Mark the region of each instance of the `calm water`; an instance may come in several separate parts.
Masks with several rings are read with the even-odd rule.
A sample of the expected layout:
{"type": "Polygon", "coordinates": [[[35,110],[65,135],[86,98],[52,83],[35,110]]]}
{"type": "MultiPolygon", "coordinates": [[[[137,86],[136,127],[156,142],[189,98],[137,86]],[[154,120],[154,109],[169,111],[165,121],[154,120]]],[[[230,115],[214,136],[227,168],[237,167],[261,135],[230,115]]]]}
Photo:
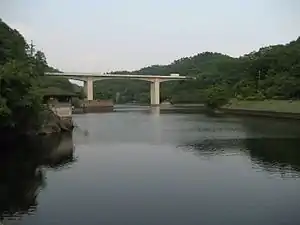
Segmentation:
{"type": "Polygon", "coordinates": [[[273,120],[253,118],[213,117],[192,113],[187,110],[168,111],[134,107],[129,108],[119,107],[116,112],[99,114],[75,115],[74,120],[79,127],[74,131],[73,136],[68,135],[51,139],[43,139],[32,142],[20,142],[18,146],[0,146],[10,151],[0,156],[0,208],[3,224],[41,225],[68,225],[97,225],[101,224],[120,225],[196,225],[200,224],[213,225],[277,225],[281,224],[300,225],[300,219],[300,125],[294,121],[273,120]]]}

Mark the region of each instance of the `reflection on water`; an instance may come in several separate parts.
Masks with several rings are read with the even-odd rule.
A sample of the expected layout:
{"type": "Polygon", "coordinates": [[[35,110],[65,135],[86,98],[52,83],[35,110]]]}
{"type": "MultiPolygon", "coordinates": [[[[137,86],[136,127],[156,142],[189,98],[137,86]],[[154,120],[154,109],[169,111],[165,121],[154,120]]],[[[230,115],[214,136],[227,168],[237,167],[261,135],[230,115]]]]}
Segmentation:
{"type": "Polygon", "coordinates": [[[225,123],[237,123],[242,126],[238,129],[234,125],[234,131],[244,131],[244,134],[239,137],[231,138],[221,138],[207,139],[181,145],[179,147],[185,151],[192,152],[196,155],[203,158],[208,158],[221,155],[225,156],[245,153],[250,159],[254,168],[261,169],[273,175],[278,175],[282,177],[290,177],[294,178],[300,176],[300,153],[299,149],[300,143],[300,136],[299,121],[276,120],[263,118],[257,118],[245,117],[238,120],[234,118],[222,118],[222,117],[216,120],[221,122],[221,126],[214,126],[202,127],[199,131],[204,132],[207,130],[216,132],[229,133],[232,131],[230,127],[226,129],[225,123]]]}
{"type": "Polygon", "coordinates": [[[286,177],[290,174],[294,177],[295,175],[300,176],[300,153],[299,149],[300,143],[300,139],[286,138],[281,139],[279,138],[274,139],[270,138],[266,138],[264,139],[252,139],[245,140],[245,145],[253,163],[263,168],[267,171],[272,174],[279,174],[286,177]]]}
{"type": "Polygon", "coordinates": [[[18,143],[2,145],[1,147],[0,160],[0,215],[2,220],[13,219],[15,220],[19,218],[24,214],[30,214],[35,211],[38,205],[37,196],[39,193],[46,185],[47,168],[60,169],[75,162],[72,138],[72,134],[65,134],[60,136],[39,138],[32,140],[19,140],[18,143]]]}
{"type": "Polygon", "coordinates": [[[183,149],[184,151],[193,153],[197,156],[207,158],[218,155],[229,155],[240,152],[239,151],[239,147],[240,147],[242,143],[242,139],[223,139],[225,140],[217,139],[205,139],[205,140],[193,143],[183,144],[185,145],[179,145],[178,147],[183,149]]]}
{"type": "Polygon", "coordinates": [[[249,155],[254,167],[259,167],[272,174],[286,177],[290,175],[300,177],[300,153],[299,149],[300,143],[300,139],[294,138],[249,138],[247,139],[227,139],[223,140],[217,139],[205,140],[198,143],[188,144],[180,146],[184,151],[191,152],[200,157],[210,159],[208,158],[221,155],[226,156],[243,153],[249,155]]]}
{"type": "Polygon", "coordinates": [[[300,180],[299,124],[295,122],[254,118],[219,117],[207,116],[187,110],[158,109],[146,107],[124,107],[110,113],[74,115],[74,119],[78,127],[74,131],[74,137],[70,136],[37,139],[25,142],[21,141],[19,145],[7,146],[0,156],[0,213],[5,224],[16,224],[6,219],[21,219],[22,225],[83,224],[126,224],[163,225],[167,224],[178,225],[184,224],[233,225],[260,225],[299,224],[300,219],[298,211],[300,204],[299,194],[300,180]],[[77,161],[74,155],[73,140],[76,145],[77,161]]]}

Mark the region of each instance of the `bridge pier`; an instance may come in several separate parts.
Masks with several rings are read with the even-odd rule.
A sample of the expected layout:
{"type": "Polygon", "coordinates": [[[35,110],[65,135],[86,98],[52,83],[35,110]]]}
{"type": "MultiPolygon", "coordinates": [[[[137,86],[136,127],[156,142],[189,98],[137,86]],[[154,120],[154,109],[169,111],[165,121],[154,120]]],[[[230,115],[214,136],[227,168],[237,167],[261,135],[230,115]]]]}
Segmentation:
{"type": "Polygon", "coordinates": [[[91,101],[94,99],[93,92],[93,82],[99,80],[116,78],[119,79],[131,79],[142,80],[150,82],[150,87],[151,105],[156,106],[160,105],[160,82],[175,80],[181,80],[192,79],[185,76],[181,76],[178,74],[170,74],[170,76],[160,75],[151,75],[129,74],[114,74],[80,73],[56,73],[48,72],[44,75],[51,76],[57,76],[64,77],[68,79],[72,79],[82,81],[84,82],[84,90],[87,97],[87,100],[91,101]]]}
{"type": "Polygon", "coordinates": [[[83,81],[83,88],[85,96],[86,99],[87,97],[87,81],[83,81]]]}
{"type": "Polygon", "coordinates": [[[88,77],[87,80],[84,81],[84,85],[83,88],[86,95],[87,100],[93,100],[93,79],[92,77],[88,77]]]}
{"type": "Polygon", "coordinates": [[[93,78],[89,77],[88,76],[86,84],[86,88],[87,100],[93,100],[93,78]]]}
{"type": "Polygon", "coordinates": [[[155,79],[154,81],[151,81],[150,86],[150,92],[151,106],[156,106],[160,105],[160,83],[159,79],[155,79]]]}

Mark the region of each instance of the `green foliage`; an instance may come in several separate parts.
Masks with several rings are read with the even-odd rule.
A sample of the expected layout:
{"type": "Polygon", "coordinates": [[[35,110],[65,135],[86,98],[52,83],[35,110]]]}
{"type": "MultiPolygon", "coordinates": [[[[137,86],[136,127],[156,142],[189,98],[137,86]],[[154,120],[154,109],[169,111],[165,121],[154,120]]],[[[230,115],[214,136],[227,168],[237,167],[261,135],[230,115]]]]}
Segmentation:
{"type": "Polygon", "coordinates": [[[23,37],[18,31],[11,28],[5,23],[0,19],[0,65],[2,65],[11,60],[24,60],[28,58],[27,56],[28,46],[26,43],[25,39],[23,37]]]}
{"type": "Polygon", "coordinates": [[[94,94],[96,99],[111,99],[116,100],[119,95],[117,104],[118,103],[123,103],[137,101],[144,103],[142,102],[147,102],[149,97],[149,85],[147,82],[134,80],[105,80],[101,81],[98,81],[94,83],[94,94]]]}
{"type": "Polygon", "coordinates": [[[204,93],[205,98],[204,102],[207,107],[212,109],[216,109],[228,103],[230,95],[228,90],[226,88],[218,86],[214,86],[210,88],[205,90],[204,93]]]}
{"type": "Polygon", "coordinates": [[[21,130],[26,130],[35,127],[37,124],[38,113],[41,107],[41,100],[40,96],[36,93],[37,87],[36,78],[37,80],[37,74],[33,67],[31,67],[31,64],[27,62],[15,61],[9,61],[1,67],[0,72],[0,100],[1,104],[0,113],[0,122],[1,128],[21,130]]]}
{"type": "MultiPolygon", "coordinates": [[[[206,52],[190,57],[181,58],[168,65],[154,65],[134,71],[117,71],[111,73],[128,74],[168,75],[174,73],[194,77],[195,80],[161,83],[161,101],[170,101],[174,103],[203,103],[212,108],[217,108],[223,105],[231,98],[243,100],[285,99],[300,99],[300,37],[298,39],[287,44],[265,47],[238,58],[234,58],[218,53],[206,52]]],[[[27,44],[21,34],[8,26],[0,19],[0,64],[1,68],[0,81],[0,126],[17,127],[23,126],[22,118],[29,118],[38,112],[41,89],[45,91],[77,93],[80,99],[85,98],[85,93],[81,87],[70,83],[66,78],[43,77],[45,71],[53,71],[60,72],[56,69],[48,66],[45,55],[40,51],[36,51],[32,46],[27,44]],[[26,112],[23,117],[15,112],[26,112]]],[[[144,81],[124,80],[105,80],[94,83],[94,89],[95,97],[99,99],[113,99],[118,103],[123,103],[136,101],[142,103],[149,102],[150,84],[144,81]]]]}
{"type": "Polygon", "coordinates": [[[72,84],[68,79],[59,77],[51,77],[43,76],[45,77],[41,77],[40,80],[39,89],[42,89],[42,92],[44,92],[48,93],[53,92],[53,94],[61,93],[65,93],[76,94],[80,97],[84,97],[83,88],[75,84],[72,84]]]}
{"type": "Polygon", "coordinates": [[[43,91],[62,92],[74,93],[76,88],[77,92],[81,92],[81,88],[70,83],[67,79],[59,78],[49,78],[44,76],[45,71],[57,71],[57,70],[47,65],[46,57],[43,52],[35,50],[32,44],[28,45],[22,35],[16,30],[12,29],[0,19],[0,131],[26,132],[30,130],[38,129],[41,122],[40,119],[41,110],[43,110],[42,101],[42,95],[43,91]]]}
{"type": "Polygon", "coordinates": [[[72,106],[74,106],[76,108],[80,108],[82,104],[82,101],[77,97],[73,97],[72,100],[72,106]]]}
{"type": "Polygon", "coordinates": [[[47,63],[46,58],[43,52],[39,51],[37,51],[34,56],[34,65],[35,63],[37,73],[41,76],[45,76],[44,75],[48,67],[47,63]]]}
{"type": "Polygon", "coordinates": [[[75,84],[73,84],[74,90],[74,91],[78,96],[79,99],[82,100],[86,98],[86,93],[84,91],[83,87],[81,87],[75,84]]]}
{"type": "Polygon", "coordinates": [[[12,129],[20,131],[24,131],[28,129],[31,129],[37,125],[38,113],[41,107],[41,97],[36,93],[40,73],[38,69],[39,65],[37,55],[29,55],[29,47],[20,33],[16,30],[12,29],[1,20],[0,21],[0,130],[5,129],[12,129]]]}
{"type": "MultiPolygon", "coordinates": [[[[244,56],[238,58],[234,58],[218,53],[206,52],[190,57],[179,59],[168,65],[156,65],[148,67],[135,71],[118,71],[113,73],[168,75],[172,73],[196,77],[196,79],[191,81],[170,82],[162,83],[161,92],[161,100],[169,100],[175,103],[202,103],[206,101],[204,91],[219,86],[222,88],[225,84],[230,90],[230,97],[247,100],[280,99],[300,99],[300,37],[296,40],[284,45],[278,45],[261,48],[259,51],[250,53],[244,56]]],[[[149,95],[149,84],[145,82],[125,80],[122,81],[109,80],[105,81],[101,81],[95,86],[95,91],[102,94],[95,96],[99,98],[114,98],[116,93],[120,93],[120,99],[124,102],[129,102],[134,101],[143,102],[148,99],[143,96],[149,95]]]]}

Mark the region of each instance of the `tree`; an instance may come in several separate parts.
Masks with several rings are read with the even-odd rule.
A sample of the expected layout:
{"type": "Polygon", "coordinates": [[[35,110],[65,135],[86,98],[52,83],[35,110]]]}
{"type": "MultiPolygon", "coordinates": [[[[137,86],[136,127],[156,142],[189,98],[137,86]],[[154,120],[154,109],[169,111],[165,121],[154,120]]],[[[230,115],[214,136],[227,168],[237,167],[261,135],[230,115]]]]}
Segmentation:
{"type": "Polygon", "coordinates": [[[0,68],[0,74],[0,117],[0,128],[5,129],[12,129],[20,131],[25,131],[29,129],[34,129],[38,124],[38,114],[41,108],[41,97],[37,93],[37,84],[36,80],[37,78],[37,74],[28,62],[10,61],[0,68]]]}
{"type": "Polygon", "coordinates": [[[38,73],[40,76],[44,76],[45,73],[48,67],[45,55],[43,52],[39,51],[37,51],[34,56],[34,63],[36,67],[36,69],[38,73]]]}
{"type": "MultiPolygon", "coordinates": [[[[191,57],[186,57],[176,60],[168,65],[156,65],[150,66],[134,71],[121,71],[112,73],[167,75],[174,73],[196,77],[196,80],[181,82],[169,82],[163,83],[161,90],[161,95],[162,99],[169,99],[174,103],[202,103],[204,100],[203,91],[212,87],[222,87],[225,83],[230,92],[230,97],[234,98],[236,97],[247,100],[257,100],[278,98],[283,99],[300,99],[300,90],[298,89],[300,80],[300,37],[296,40],[284,45],[267,46],[238,58],[234,58],[223,54],[210,52],[204,52],[191,57]]],[[[100,82],[96,87],[106,98],[108,93],[113,96],[116,92],[121,93],[122,99],[129,102],[135,99],[139,102],[145,101],[144,96],[149,93],[149,84],[141,82],[131,81],[122,81],[111,80],[104,82],[100,82]]]]}
{"type": "Polygon", "coordinates": [[[33,44],[28,45],[23,37],[18,31],[11,28],[0,19],[0,131],[5,134],[10,132],[16,134],[38,129],[42,122],[39,119],[43,109],[41,90],[44,88],[53,89],[55,87],[57,92],[79,93],[83,89],[70,83],[67,79],[61,78],[51,78],[44,76],[45,71],[59,71],[56,69],[48,66],[46,58],[43,52],[35,49],[33,44]]]}
{"type": "Polygon", "coordinates": [[[228,90],[226,88],[217,86],[214,86],[204,91],[205,100],[204,102],[207,107],[213,109],[217,109],[226,104],[227,103],[228,103],[230,95],[228,90]]]}

